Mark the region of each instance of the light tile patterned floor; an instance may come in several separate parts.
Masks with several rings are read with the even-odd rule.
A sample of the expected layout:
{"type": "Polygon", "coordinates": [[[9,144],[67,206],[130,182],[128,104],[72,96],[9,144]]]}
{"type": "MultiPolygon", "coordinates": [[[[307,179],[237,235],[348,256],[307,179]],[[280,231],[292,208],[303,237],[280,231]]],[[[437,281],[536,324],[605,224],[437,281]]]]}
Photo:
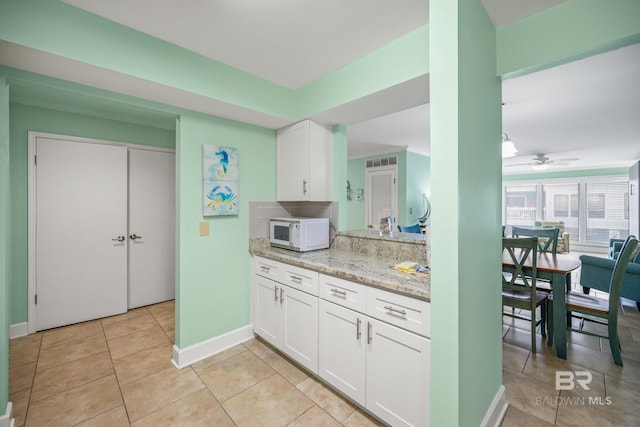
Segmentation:
{"type": "MultiPolygon", "coordinates": [[[[131,311],[126,314],[42,332],[10,341],[9,358],[9,390],[18,426],[151,426],[172,425],[229,426],[373,426],[380,425],[259,340],[252,340],[178,371],[170,362],[171,347],[174,340],[173,321],[174,303],[172,301],[131,311]]],[[[503,327],[503,381],[510,406],[501,426],[640,426],[640,315],[634,303],[625,303],[619,322],[624,368],[617,367],[611,358],[607,340],[576,334],[569,334],[568,360],[558,359],[538,334],[538,353],[531,354],[528,323],[505,317],[503,327]],[[593,378],[589,390],[558,391],[554,388],[556,370],[589,371],[593,378]]]]}
{"type": "MultiPolygon", "coordinates": [[[[548,347],[538,331],[537,352],[531,353],[531,338],[528,322],[503,317],[503,380],[509,407],[501,427],[554,426],[604,427],[609,426],[640,426],[640,406],[637,401],[640,394],[640,314],[634,302],[623,300],[622,309],[619,313],[619,333],[622,345],[623,367],[616,366],[611,355],[608,340],[568,331],[568,348],[567,361],[555,357],[555,347],[548,347]],[[578,386],[573,390],[555,390],[556,371],[589,371],[593,380],[588,386],[590,390],[585,390],[578,386]]],[[[586,322],[585,329],[602,332],[601,326],[586,322]]]]}
{"type": "Polygon", "coordinates": [[[254,339],[181,370],[176,369],[170,362],[172,344],[174,340],[174,301],[128,311],[126,314],[42,332],[9,341],[9,390],[17,426],[164,426],[188,425],[193,426],[377,426],[383,425],[364,414],[259,340],[254,339]]]}

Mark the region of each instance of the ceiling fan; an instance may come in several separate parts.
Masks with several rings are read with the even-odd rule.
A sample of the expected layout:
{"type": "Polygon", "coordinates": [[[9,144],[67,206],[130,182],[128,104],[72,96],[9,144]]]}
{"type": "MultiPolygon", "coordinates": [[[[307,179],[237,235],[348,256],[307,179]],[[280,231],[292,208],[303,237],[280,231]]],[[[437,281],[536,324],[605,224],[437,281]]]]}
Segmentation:
{"type": "Polygon", "coordinates": [[[543,154],[539,154],[530,161],[531,162],[514,164],[503,165],[506,167],[530,165],[533,170],[544,170],[548,168],[552,165],[565,165],[569,164],[568,162],[579,160],[579,158],[561,158],[553,160],[543,154]]]}

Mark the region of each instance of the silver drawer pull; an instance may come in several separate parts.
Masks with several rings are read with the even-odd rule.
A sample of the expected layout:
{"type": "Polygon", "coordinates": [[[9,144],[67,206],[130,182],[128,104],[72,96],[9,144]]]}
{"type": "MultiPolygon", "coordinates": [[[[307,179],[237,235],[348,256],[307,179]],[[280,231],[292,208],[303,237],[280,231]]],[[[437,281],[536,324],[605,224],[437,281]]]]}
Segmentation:
{"type": "Polygon", "coordinates": [[[293,275],[292,276],[291,274],[290,279],[295,282],[300,283],[302,282],[302,277],[293,275]]]}
{"type": "Polygon", "coordinates": [[[359,318],[357,318],[356,331],[356,335],[358,341],[361,337],[361,319],[359,318]]]}
{"type": "Polygon", "coordinates": [[[367,322],[367,343],[370,344],[372,340],[372,326],[371,322],[367,322]]]}
{"type": "Polygon", "coordinates": [[[283,296],[284,290],[281,286],[280,291],[280,302],[282,305],[283,301],[283,296]]]}
{"type": "Polygon", "coordinates": [[[270,271],[270,267],[262,265],[261,264],[260,269],[265,272],[269,272],[270,271]]]}
{"type": "Polygon", "coordinates": [[[406,311],[397,309],[391,306],[384,306],[385,309],[393,313],[396,313],[401,315],[404,316],[406,315],[406,311]]]}
{"type": "Polygon", "coordinates": [[[278,299],[278,288],[276,285],[274,288],[274,299],[277,303],[278,299]]]}
{"type": "Polygon", "coordinates": [[[346,297],[347,294],[346,291],[339,290],[334,288],[329,289],[335,294],[337,294],[346,297]]]}

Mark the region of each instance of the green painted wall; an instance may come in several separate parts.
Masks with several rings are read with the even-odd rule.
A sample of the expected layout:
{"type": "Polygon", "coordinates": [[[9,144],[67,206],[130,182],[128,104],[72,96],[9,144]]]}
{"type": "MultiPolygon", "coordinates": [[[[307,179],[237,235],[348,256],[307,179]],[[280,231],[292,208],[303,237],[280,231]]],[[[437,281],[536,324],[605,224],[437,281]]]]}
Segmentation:
{"type": "Polygon", "coordinates": [[[398,156],[398,202],[397,223],[401,225],[411,225],[417,223],[417,218],[423,214],[422,194],[426,191],[430,195],[431,184],[430,177],[430,158],[413,152],[403,151],[357,159],[352,159],[347,162],[347,177],[353,190],[352,200],[346,202],[347,210],[347,230],[359,230],[366,229],[365,214],[367,205],[366,196],[361,200],[356,200],[355,189],[365,190],[366,160],[394,155],[398,156]]]}
{"type": "Polygon", "coordinates": [[[333,128],[334,141],[333,150],[333,200],[338,202],[339,223],[337,229],[338,231],[347,230],[347,182],[348,178],[347,173],[347,138],[346,127],[343,125],[335,125],[333,128]]]}
{"type": "Polygon", "coordinates": [[[251,269],[249,247],[249,201],[274,201],[276,193],[275,164],[275,131],[203,115],[185,113],[181,116],[178,130],[177,147],[178,176],[177,189],[179,197],[178,213],[177,288],[177,315],[176,345],[182,349],[250,324],[251,293],[250,288],[251,269]],[[202,144],[217,144],[237,147],[239,151],[239,216],[202,217],[202,144]],[[199,224],[202,220],[210,223],[210,236],[199,237],[199,224]]]}
{"type": "Polygon", "coordinates": [[[365,217],[366,201],[364,198],[361,200],[356,200],[356,190],[362,190],[364,193],[365,185],[365,163],[363,159],[353,159],[347,161],[347,178],[351,186],[352,191],[351,200],[346,201],[346,212],[347,222],[344,229],[347,230],[359,230],[366,229],[365,217]]]}
{"type": "Polygon", "coordinates": [[[430,90],[431,94],[430,123],[431,157],[438,160],[431,163],[432,196],[433,205],[431,299],[431,426],[479,426],[501,384],[502,354],[500,273],[501,269],[500,212],[501,156],[500,151],[501,117],[501,87],[496,75],[495,30],[479,0],[430,0],[430,90]]]}
{"type": "Polygon", "coordinates": [[[431,192],[430,167],[430,158],[419,154],[408,151],[406,155],[406,175],[405,180],[406,184],[405,211],[406,215],[403,222],[398,221],[400,225],[410,225],[418,223],[417,218],[424,214],[423,199],[423,192],[430,196],[431,192]]]}
{"type": "Polygon", "coordinates": [[[568,0],[556,6],[497,30],[498,74],[504,77],[513,77],[569,62],[616,48],[640,42],[640,2],[633,0],[604,1],[600,0],[568,0]]]}
{"type": "Polygon", "coordinates": [[[9,163],[10,157],[9,120],[10,116],[9,107],[9,87],[4,76],[0,75],[0,415],[4,415],[8,400],[8,351],[11,304],[11,293],[10,286],[11,280],[10,233],[11,227],[9,205],[10,207],[10,182],[9,163]]]}
{"type": "Polygon", "coordinates": [[[11,145],[10,171],[12,184],[10,209],[12,234],[11,239],[12,267],[11,324],[26,322],[28,317],[28,248],[27,244],[28,210],[27,202],[28,144],[28,131],[35,131],[109,140],[129,143],[170,148],[175,147],[175,132],[133,124],[20,104],[11,103],[10,127],[11,145]]]}

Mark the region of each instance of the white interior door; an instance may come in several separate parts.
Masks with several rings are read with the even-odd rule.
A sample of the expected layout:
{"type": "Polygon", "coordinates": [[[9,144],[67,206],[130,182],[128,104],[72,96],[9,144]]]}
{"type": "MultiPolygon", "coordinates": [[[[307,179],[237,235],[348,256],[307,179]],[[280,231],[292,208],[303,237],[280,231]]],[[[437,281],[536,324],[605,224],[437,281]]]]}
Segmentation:
{"type": "Polygon", "coordinates": [[[371,168],[366,170],[366,197],[367,201],[366,222],[368,228],[378,231],[380,228],[380,223],[382,219],[388,216],[392,216],[392,227],[396,229],[397,207],[397,179],[396,181],[397,170],[395,166],[391,167],[381,167],[371,168]]]}
{"type": "Polygon", "coordinates": [[[126,312],[127,308],[127,215],[127,148],[122,146],[104,145],[41,137],[36,140],[37,161],[35,185],[36,197],[36,296],[36,331],[126,312]]]}
{"type": "Polygon", "coordinates": [[[169,300],[175,297],[175,153],[169,152],[129,148],[129,226],[128,230],[129,250],[129,282],[128,307],[133,308],[169,300]]]}

